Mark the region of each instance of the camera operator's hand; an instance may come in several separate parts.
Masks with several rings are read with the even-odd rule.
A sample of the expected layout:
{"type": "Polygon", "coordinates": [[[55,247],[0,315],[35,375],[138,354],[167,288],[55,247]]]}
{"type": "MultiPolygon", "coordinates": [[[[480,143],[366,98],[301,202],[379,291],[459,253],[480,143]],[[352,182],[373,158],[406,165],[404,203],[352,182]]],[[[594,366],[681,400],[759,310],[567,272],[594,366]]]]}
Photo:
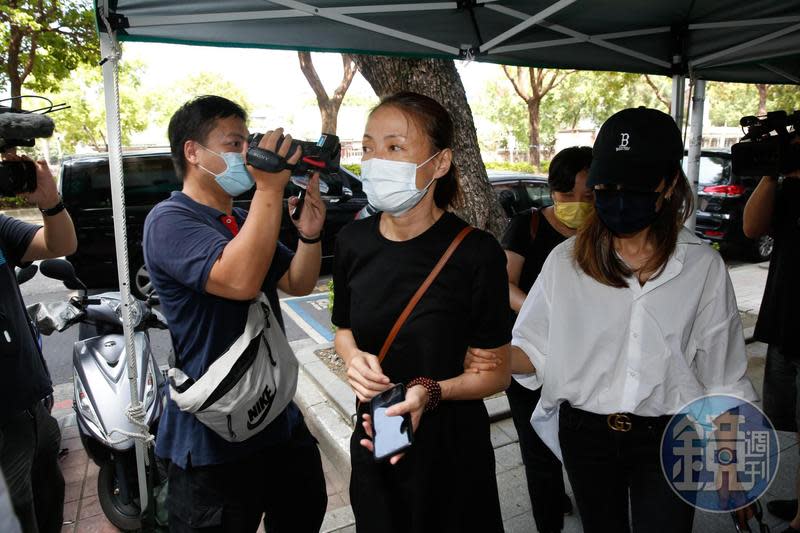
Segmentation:
{"type": "Polygon", "coordinates": [[[25,155],[18,155],[12,152],[7,152],[3,155],[3,159],[7,161],[32,161],[36,168],[37,186],[35,191],[23,195],[26,199],[35,204],[42,209],[46,209],[54,207],[60,200],[54,177],[45,160],[34,161],[29,157],[25,155]]]}
{"type": "MultiPolygon", "coordinates": [[[[320,180],[319,173],[314,173],[308,184],[303,200],[303,205],[300,216],[298,220],[291,218],[301,236],[308,239],[315,239],[320,235],[325,221],[326,213],[326,207],[320,193],[320,180]]],[[[297,197],[292,197],[288,200],[290,213],[296,207],[299,201],[297,197]]]]}
{"type": "MultiPolygon", "coordinates": [[[[283,132],[283,128],[278,128],[275,130],[267,131],[263,136],[258,146],[263,149],[271,151],[287,159],[287,162],[293,165],[301,158],[301,150],[298,146],[294,153],[289,156],[288,153],[291,146],[292,137],[287,134],[280,146],[276,146],[283,132]]],[[[291,172],[287,169],[277,173],[271,173],[265,172],[248,164],[247,167],[254,179],[258,190],[278,190],[282,192],[287,184],[291,174],[291,172]]],[[[245,156],[247,148],[245,145],[245,156]]]]}

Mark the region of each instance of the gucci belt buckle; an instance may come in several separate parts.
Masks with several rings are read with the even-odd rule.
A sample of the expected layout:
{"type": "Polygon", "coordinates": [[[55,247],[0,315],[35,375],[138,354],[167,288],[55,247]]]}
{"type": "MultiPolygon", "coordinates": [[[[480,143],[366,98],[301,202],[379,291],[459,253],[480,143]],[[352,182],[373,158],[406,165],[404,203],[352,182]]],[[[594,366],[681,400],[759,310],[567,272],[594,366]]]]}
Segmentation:
{"type": "Polygon", "coordinates": [[[620,432],[629,432],[632,428],[632,422],[630,418],[627,414],[623,413],[615,413],[608,415],[607,421],[608,425],[612,430],[620,432]]]}

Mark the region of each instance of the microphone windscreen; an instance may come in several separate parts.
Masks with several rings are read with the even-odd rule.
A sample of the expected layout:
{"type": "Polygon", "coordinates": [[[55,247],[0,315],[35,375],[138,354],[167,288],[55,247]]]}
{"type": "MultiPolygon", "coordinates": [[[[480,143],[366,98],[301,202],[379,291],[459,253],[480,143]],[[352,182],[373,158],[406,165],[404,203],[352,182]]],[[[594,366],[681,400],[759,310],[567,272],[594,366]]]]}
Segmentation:
{"type": "Polygon", "coordinates": [[[50,137],[53,133],[55,125],[52,119],[45,115],[34,113],[12,113],[0,113],[0,139],[21,139],[50,137]]]}

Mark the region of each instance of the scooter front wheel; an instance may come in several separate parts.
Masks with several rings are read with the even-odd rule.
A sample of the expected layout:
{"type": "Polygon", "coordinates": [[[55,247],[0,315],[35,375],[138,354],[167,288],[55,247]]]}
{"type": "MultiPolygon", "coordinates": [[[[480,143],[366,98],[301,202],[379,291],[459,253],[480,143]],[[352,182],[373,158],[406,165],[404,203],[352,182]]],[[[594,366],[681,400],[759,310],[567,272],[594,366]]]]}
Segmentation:
{"type": "Polygon", "coordinates": [[[120,490],[114,462],[104,462],[100,466],[98,477],[98,498],[102,509],[105,515],[112,524],[123,531],[137,531],[141,529],[141,513],[138,501],[138,496],[125,503],[120,495],[120,490]]]}

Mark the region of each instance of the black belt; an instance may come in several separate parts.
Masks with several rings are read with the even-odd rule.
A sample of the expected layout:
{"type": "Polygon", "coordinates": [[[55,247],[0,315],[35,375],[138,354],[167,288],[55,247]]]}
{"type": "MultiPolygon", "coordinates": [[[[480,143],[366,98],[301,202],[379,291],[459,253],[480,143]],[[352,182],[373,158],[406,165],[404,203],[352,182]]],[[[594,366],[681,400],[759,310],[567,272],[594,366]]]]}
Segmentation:
{"type": "Polygon", "coordinates": [[[593,425],[605,425],[612,430],[619,432],[625,433],[635,429],[658,428],[666,427],[671,419],[672,415],[653,416],[653,417],[637,415],[632,413],[622,412],[607,414],[599,414],[586,411],[572,407],[567,401],[561,404],[561,415],[576,416],[589,422],[593,425]]]}

